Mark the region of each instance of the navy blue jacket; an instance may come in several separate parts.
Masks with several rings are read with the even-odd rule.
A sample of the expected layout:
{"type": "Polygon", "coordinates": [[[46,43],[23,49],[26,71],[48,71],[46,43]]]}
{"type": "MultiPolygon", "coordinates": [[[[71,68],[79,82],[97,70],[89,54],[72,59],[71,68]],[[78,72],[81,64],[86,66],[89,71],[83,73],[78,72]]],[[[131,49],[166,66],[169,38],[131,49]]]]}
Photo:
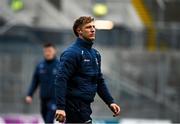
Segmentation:
{"type": "Polygon", "coordinates": [[[55,96],[55,91],[54,84],[54,80],[57,74],[57,66],[59,61],[56,59],[52,59],[54,60],[48,61],[44,60],[37,65],[34,73],[33,76],[32,82],[27,95],[29,96],[33,96],[34,93],[38,86],[40,86],[40,97],[43,98],[51,98],[49,99],[53,98],[54,100],[55,96]]]}
{"type": "Polygon", "coordinates": [[[57,76],[55,82],[55,91],[57,107],[59,109],[65,110],[66,99],[69,98],[76,98],[79,100],[85,101],[90,103],[93,102],[96,93],[96,91],[101,98],[102,98],[105,103],[109,105],[113,103],[113,99],[108,90],[104,81],[101,71],[101,57],[98,51],[93,48],[92,49],[93,42],[82,41],[84,40],[77,38],[77,40],[61,54],[60,61],[58,68],[58,71],[57,76]]]}

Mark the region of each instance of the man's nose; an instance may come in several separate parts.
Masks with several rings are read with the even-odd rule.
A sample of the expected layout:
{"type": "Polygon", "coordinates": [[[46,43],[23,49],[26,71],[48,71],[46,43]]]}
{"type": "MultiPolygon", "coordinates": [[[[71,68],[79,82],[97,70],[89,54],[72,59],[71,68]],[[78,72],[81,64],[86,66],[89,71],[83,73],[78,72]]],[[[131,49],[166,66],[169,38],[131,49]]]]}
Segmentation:
{"type": "Polygon", "coordinates": [[[95,28],[93,26],[91,29],[91,32],[95,32],[95,28]]]}

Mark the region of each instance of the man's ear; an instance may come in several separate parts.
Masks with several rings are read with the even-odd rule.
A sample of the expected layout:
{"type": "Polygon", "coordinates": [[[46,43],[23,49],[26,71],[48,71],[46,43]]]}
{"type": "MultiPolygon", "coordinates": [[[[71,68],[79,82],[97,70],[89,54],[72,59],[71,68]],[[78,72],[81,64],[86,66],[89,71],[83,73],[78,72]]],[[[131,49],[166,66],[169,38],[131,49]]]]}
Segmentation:
{"type": "Polygon", "coordinates": [[[77,28],[77,30],[78,34],[82,34],[82,32],[80,28],[77,28]]]}

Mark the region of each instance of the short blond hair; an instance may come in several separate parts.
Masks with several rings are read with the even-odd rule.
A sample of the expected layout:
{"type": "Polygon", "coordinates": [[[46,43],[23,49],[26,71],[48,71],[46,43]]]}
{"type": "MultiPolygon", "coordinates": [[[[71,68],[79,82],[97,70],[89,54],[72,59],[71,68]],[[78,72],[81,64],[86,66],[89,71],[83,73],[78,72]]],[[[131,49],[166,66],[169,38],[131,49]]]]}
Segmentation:
{"type": "Polygon", "coordinates": [[[90,16],[83,16],[79,17],[79,18],[75,20],[73,27],[74,34],[78,37],[79,35],[77,31],[77,27],[78,28],[86,24],[94,21],[94,18],[90,16]]]}

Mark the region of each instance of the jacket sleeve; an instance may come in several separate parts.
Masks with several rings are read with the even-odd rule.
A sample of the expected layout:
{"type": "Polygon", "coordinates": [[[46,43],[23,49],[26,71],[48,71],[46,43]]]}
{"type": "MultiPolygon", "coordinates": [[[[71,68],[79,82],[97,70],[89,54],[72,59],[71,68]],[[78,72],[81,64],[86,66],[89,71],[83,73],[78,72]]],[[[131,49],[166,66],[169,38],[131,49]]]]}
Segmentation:
{"type": "Polygon", "coordinates": [[[60,60],[58,67],[58,71],[55,81],[55,89],[56,101],[57,109],[61,110],[65,110],[66,97],[67,85],[68,80],[69,80],[74,73],[77,68],[77,54],[73,53],[75,52],[70,51],[66,51],[61,55],[60,60]]]}
{"type": "Polygon", "coordinates": [[[100,71],[98,83],[97,90],[97,92],[101,99],[108,105],[111,105],[109,104],[114,103],[114,100],[109,91],[106,84],[104,79],[103,76],[102,72],[101,71],[101,57],[99,54],[99,61],[100,71]]]}
{"type": "Polygon", "coordinates": [[[37,88],[39,84],[38,70],[38,65],[35,70],[33,75],[31,84],[29,89],[28,92],[27,96],[31,96],[32,97],[37,88]]]}

